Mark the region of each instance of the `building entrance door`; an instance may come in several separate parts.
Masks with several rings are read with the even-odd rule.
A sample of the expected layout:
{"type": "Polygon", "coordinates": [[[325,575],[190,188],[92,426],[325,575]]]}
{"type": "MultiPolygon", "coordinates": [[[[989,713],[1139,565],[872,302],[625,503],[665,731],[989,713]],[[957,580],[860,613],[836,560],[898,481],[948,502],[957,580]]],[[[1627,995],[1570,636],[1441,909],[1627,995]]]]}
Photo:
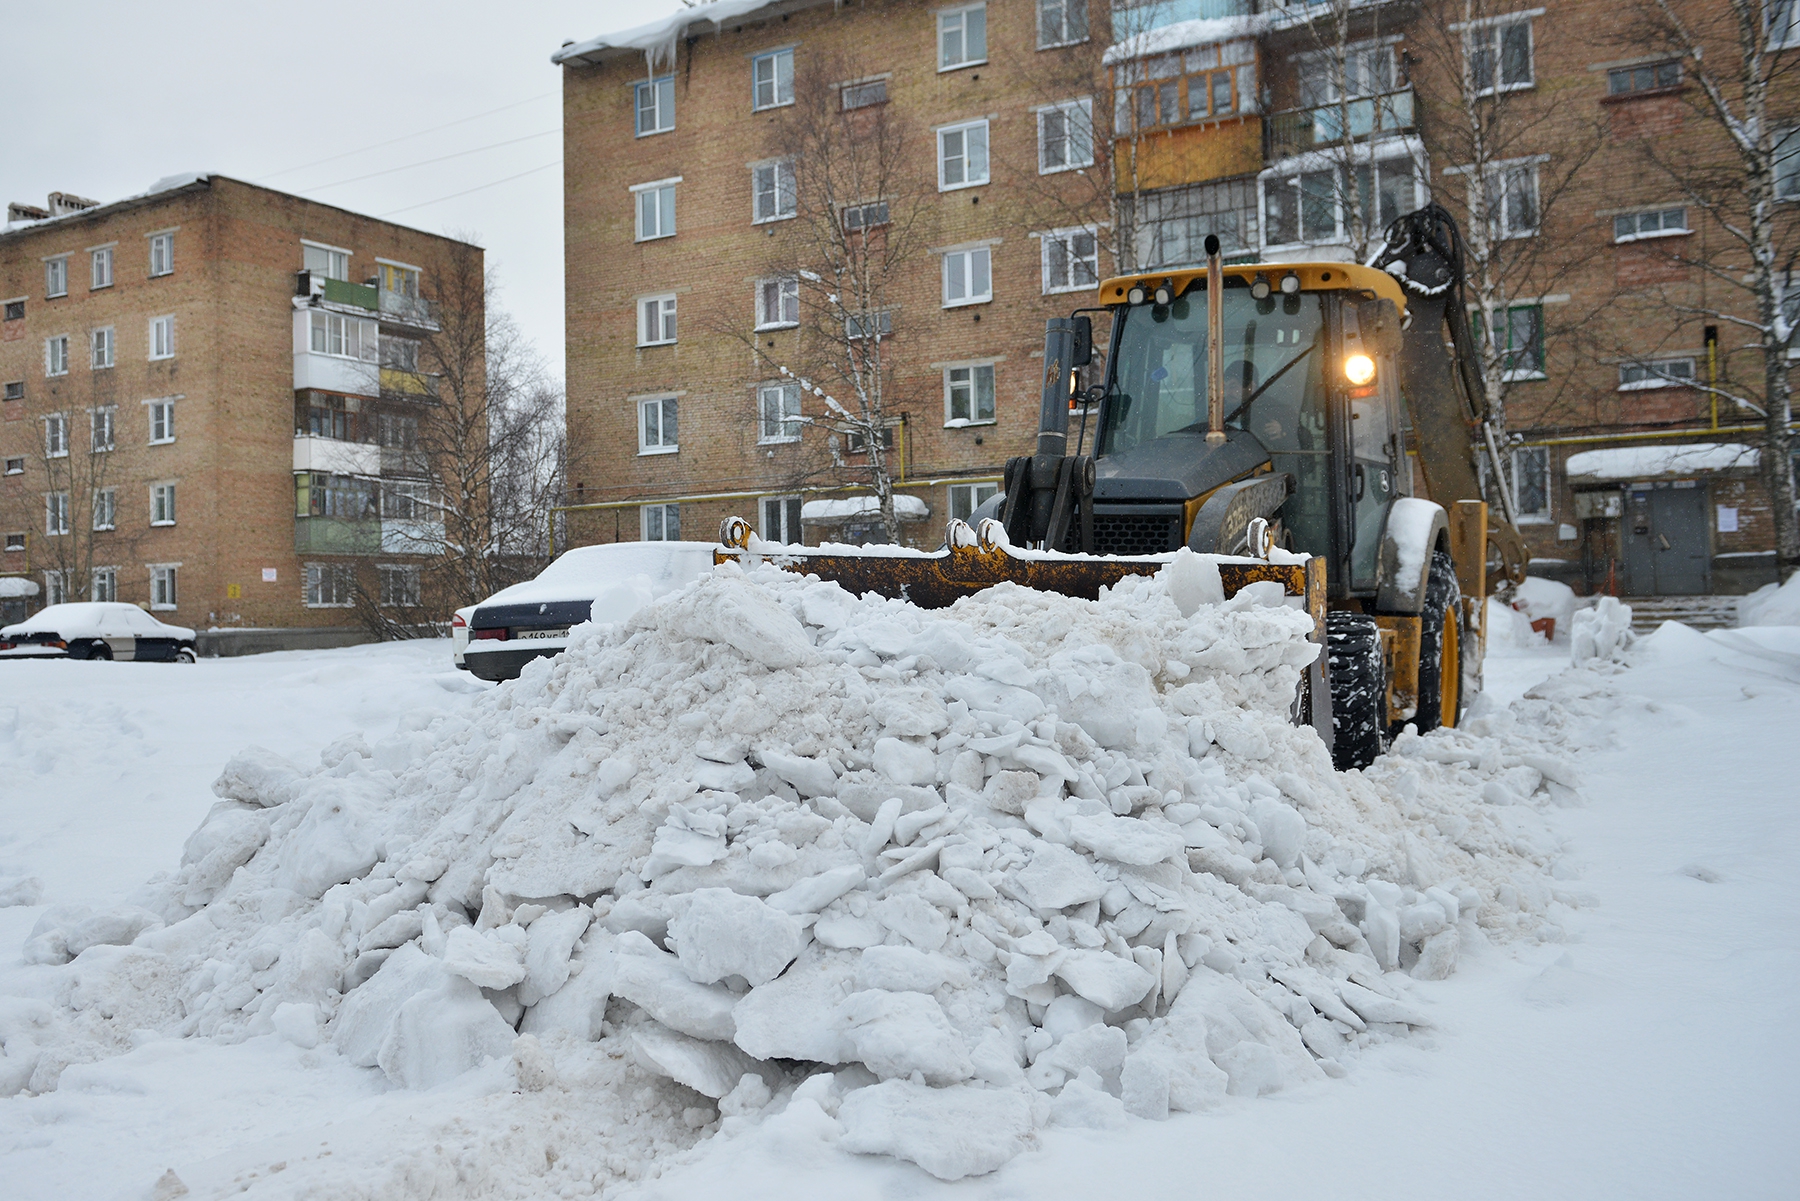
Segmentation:
{"type": "Polygon", "coordinates": [[[1706,489],[1695,480],[1632,484],[1628,490],[1621,532],[1625,593],[1638,596],[1704,594],[1710,592],[1710,553],[1707,517],[1706,489]]]}

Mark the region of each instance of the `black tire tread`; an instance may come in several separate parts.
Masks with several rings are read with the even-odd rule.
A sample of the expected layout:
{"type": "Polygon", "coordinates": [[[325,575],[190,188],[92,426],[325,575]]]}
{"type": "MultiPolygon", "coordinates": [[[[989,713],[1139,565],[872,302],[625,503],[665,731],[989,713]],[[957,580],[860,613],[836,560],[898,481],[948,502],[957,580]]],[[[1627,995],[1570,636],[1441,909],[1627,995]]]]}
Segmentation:
{"type": "Polygon", "coordinates": [[[1340,770],[1367,767],[1386,747],[1386,676],[1378,629],[1372,616],[1345,610],[1327,612],[1326,629],[1332,712],[1334,765],[1340,770]]]}
{"type": "MultiPolygon", "coordinates": [[[[1443,628],[1446,612],[1455,612],[1460,623],[1461,596],[1453,558],[1442,549],[1433,551],[1421,616],[1421,629],[1417,710],[1413,721],[1420,734],[1439,728],[1442,723],[1443,643],[1443,628]]],[[[1461,662],[1452,666],[1459,674],[1460,685],[1461,662]]],[[[1459,711],[1462,703],[1461,690],[1459,685],[1459,711]]]]}

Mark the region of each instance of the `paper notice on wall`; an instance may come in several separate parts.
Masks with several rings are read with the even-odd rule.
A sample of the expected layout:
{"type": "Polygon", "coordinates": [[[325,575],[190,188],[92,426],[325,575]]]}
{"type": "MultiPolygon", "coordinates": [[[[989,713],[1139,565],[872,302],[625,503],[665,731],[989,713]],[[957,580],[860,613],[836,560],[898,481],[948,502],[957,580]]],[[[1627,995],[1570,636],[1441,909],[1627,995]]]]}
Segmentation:
{"type": "Polygon", "coordinates": [[[1731,532],[1737,532],[1739,528],[1739,509],[1734,506],[1717,506],[1717,530],[1722,533],[1731,532]]]}
{"type": "Polygon", "coordinates": [[[277,582],[278,574],[278,568],[266,567],[261,570],[261,578],[264,583],[273,583],[277,582]]]}

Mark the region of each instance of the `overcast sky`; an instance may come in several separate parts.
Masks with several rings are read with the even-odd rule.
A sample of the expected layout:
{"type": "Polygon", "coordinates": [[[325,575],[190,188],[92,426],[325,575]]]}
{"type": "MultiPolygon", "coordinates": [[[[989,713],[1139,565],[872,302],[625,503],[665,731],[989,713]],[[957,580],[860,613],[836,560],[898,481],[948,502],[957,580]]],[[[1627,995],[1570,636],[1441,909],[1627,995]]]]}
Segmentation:
{"type": "Polygon", "coordinates": [[[503,4],[448,0],[412,4],[310,0],[303,4],[144,0],[0,0],[8,107],[0,133],[0,200],[42,204],[50,191],[70,192],[104,202],[142,191],[159,177],[209,170],[433,231],[465,234],[486,247],[503,288],[502,300],[561,376],[563,365],[563,280],[560,70],[548,61],[560,44],[643,23],[679,8],[678,0],[540,0],[503,4]]]}

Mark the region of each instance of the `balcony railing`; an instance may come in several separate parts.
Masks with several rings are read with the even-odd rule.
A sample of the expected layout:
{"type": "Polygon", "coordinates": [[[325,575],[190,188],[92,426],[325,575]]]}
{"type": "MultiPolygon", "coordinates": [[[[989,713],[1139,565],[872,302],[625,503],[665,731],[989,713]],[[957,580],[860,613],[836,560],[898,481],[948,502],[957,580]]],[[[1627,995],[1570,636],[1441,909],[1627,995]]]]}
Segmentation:
{"type": "Polygon", "coordinates": [[[294,442],[293,470],[297,472],[312,472],[356,476],[380,475],[385,462],[384,448],[371,444],[297,433],[294,442]]]}
{"type": "Polygon", "coordinates": [[[379,386],[382,394],[418,397],[435,397],[438,393],[438,375],[384,366],[379,371],[379,386]]]}
{"type": "Polygon", "coordinates": [[[324,282],[323,298],[328,302],[361,308],[373,312],[378,311],[379,303],[376,287],[327,278],[324,282]]]}
{"type": "Polygon", "coordinates": [[[445,541],[442,522],[371,517],[352,518],[313,516],[295,518],[295,550],[301,554],[363,555],[392,554],[431,554],[441,549],[445,541]]]}
{"type": "Polygon", "coordinates": [[[1414,129],[1413,94],[1409,88],[1351,100],[1344,106],[1336,102],[1311,108],[1277,113],[1265,118],[1266,158],[1278,160],[1319,148],[1376,137],[1393,135],[1414,129]],[[1344,128],[1346,115],[1348,119],[1348,137],[1344,128]]]}
{"type": "Polygon", "coordinates": [[[420,297],[407,295],[402,292],[381,288],[379,292],[379,310],[384,318],[390,319],[414,325],[436,328],[436,324],[432,316],[432,307],[430,302],[420,297]]]}

